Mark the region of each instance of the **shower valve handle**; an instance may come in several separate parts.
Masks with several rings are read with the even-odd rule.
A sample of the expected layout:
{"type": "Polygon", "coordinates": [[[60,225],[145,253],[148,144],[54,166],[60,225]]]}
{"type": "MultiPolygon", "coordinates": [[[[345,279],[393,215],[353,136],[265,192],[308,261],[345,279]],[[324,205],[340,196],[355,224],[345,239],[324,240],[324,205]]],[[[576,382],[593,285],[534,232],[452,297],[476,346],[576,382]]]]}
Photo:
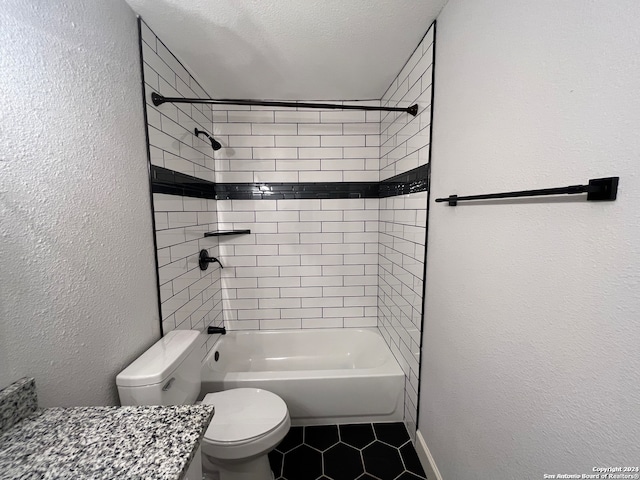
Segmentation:
{"type": "Polygon", "coordinates": [[[218,258],[214,257],[210,257],[206,249],[201,249],[199,256],[199,266],[201,270],[206,270],[210,263],[218,263],[220,266],[220,268],[224,268],[218,258]]]}

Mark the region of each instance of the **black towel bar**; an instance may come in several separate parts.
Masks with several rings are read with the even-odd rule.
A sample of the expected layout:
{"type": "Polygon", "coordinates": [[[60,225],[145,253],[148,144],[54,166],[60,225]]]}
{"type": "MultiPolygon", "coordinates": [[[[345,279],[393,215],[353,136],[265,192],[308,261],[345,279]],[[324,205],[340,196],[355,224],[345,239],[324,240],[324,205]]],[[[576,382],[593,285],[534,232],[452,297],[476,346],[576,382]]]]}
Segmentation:
{"type": "Polygon", "coordinates": [[[611,201],[616,200],[619,177],[606,177],[608,178],[590,179],[588,185],[576,185],[564,187],[498,193],[467,196],[463,196],[451,195],[446,198],[437,198],[434,202],[448,202],[448,206],[456,206],[459,201],[481,200],[488,199],[511,198],[522,197],[573,194],[587,193],[587,200],[592,201],[611,201]]]}

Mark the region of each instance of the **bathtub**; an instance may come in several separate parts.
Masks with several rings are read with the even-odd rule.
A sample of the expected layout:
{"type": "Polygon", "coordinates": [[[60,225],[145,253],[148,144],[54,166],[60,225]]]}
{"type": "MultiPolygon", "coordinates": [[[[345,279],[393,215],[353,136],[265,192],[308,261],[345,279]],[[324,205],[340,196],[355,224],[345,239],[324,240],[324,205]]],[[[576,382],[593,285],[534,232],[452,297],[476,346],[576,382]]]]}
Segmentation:
{"type": "Polygon", "coordinates": [[[274,331],[231,331],[221,338],[207,356],[202,367],[202,395],[233,388],[248,387],[262,388],[278,394],[287,404],[294,425],[403,421],[403,404],[404,374],[377,329],[346,329],[314,329],[274,331]]]}

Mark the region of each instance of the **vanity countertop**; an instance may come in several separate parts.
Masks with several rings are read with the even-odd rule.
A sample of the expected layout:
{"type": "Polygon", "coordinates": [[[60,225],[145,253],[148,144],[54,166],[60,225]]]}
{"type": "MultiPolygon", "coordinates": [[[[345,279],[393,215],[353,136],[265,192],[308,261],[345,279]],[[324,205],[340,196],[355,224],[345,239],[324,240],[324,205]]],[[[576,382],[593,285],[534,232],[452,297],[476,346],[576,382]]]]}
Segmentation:
{"type": "Polygon", "coordinates": [[[0,479],[44,479],[105,480],[120,479],[179,480],[183,478],[213,414],[213,407],[208,405],[185,405],[181,406],[81,407],[35,410],[0,434],[0,479]]]}

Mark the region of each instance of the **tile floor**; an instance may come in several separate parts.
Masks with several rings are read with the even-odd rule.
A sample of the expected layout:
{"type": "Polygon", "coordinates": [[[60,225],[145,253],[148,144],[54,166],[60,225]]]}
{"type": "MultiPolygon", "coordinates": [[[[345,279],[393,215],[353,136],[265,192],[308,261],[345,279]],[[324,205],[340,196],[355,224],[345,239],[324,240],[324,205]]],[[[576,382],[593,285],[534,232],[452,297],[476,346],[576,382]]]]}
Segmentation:
{"type": "Polygon", "coordinates": [[[377,423],[371,424],[334,425],[319,426],[292,427],[289,433],[269,456],[270,463],[276,480],[404,480],[426,479],[425,475],[405,427],[403,423],[377,423]]]}

